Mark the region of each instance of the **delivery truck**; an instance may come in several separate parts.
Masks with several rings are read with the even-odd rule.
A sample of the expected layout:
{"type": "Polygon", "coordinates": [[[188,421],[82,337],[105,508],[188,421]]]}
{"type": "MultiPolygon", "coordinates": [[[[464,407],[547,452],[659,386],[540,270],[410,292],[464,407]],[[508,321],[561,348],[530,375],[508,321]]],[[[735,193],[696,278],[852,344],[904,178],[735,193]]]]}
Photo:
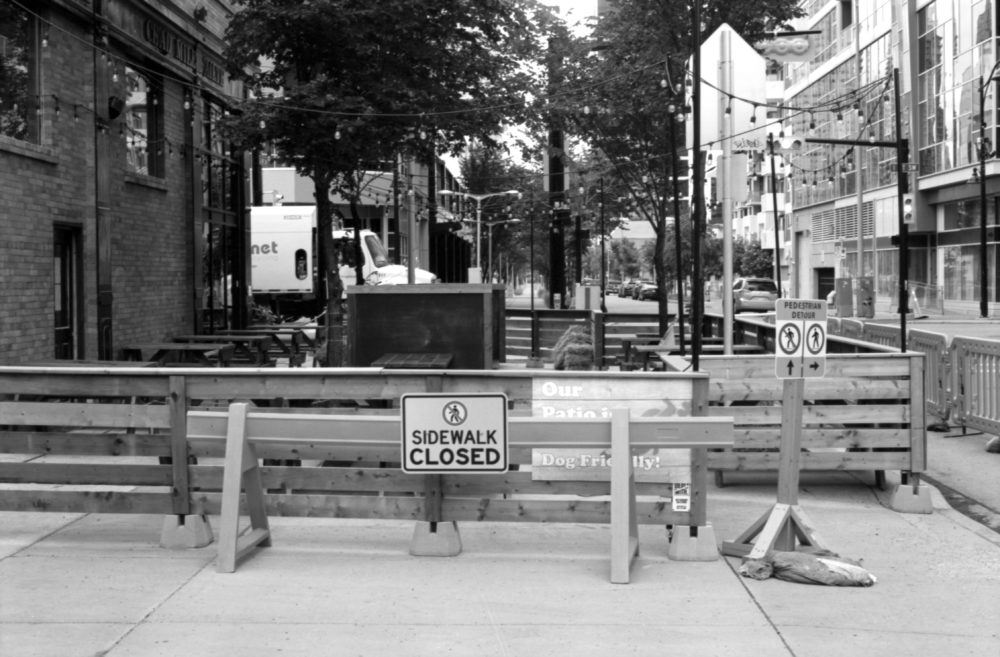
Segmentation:
{"type": "MultiPolygon", "coordinates": [[[[304,312],[299,302],[314,302],[318,288],[316,258],[318,250],[316,206],[260,206],[251,208],[251,289],[257,303],[265,302],[272,307],[280,305],[283,311],[304,312]]],[[[364,280],[367,285],[408,284],[408,267],[390,262],[387,250],[377,234],[369,230],[360,230],[360,250],[364,280]]],[[[334,229],[333,234],[335,242],[346,257],[338,271],[345,286],[355,284],[356,276],[353,259],[356,252],[353,243],[355,230],[334,229]]],[[[416,268],[414,282],[418,284],[434,283],[437,279],[432,272],[416,268]]]]}

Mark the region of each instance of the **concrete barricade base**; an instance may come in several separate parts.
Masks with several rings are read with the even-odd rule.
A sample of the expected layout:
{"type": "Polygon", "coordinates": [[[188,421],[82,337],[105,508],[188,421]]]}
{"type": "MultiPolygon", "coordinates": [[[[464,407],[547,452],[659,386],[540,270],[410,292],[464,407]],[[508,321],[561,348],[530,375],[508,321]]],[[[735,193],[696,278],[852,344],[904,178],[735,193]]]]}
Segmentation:
{"type": "Polygon", "coordinates": [[[685,561],[712,561],[720,559],[720,555],[714,530],[710,522],[703,526],[692,526],[678,525],[673,527],[667,552],[667,556],[672,560],[685,561]]]}
{"type": "Polygon", "coordinates": [[[212,543],[214,538],[211,526],[203,515],[167,515],[164,519],[160,541],[160,547],[171,549],[198,548],[206,546],[212,543]]]}
{"type": "Polygon", "coordinates": [[[456,521],[447,521],[445,522],[417,522],[415,528],[409,551],[412,556],[455,556],[461,553],[462,549],[461,539],[456,521]]]}
{"type": "Polygon", "coordinates": [[[894,510],[901,513],[914,513],[931,514],[933,510],[930,488],[925,485],[898,484],[893,491],[889,506],[894,510]]]}

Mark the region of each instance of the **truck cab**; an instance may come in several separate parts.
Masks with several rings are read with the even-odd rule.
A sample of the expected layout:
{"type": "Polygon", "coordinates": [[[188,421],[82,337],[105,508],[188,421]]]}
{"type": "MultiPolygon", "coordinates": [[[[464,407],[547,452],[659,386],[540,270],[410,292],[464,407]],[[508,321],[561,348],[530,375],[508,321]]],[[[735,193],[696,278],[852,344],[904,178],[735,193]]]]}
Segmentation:
{"type": "MultiPolygon", "coordinates": [[[[369,230],[360,230],[361,255],[363,259],[363,274],[366,285],[391,285],[408,283],[408,267],[390,262],[388,252],[378,235],[369,230]]],[[[356,283],[354,255],[356,251],[353,247],[355,230],[333,230],[335,243],[342,253],[342,263],[339,272],[345,286],[356,283]]],[[[415,267],[414,276],[414,284],[427,284],[436,282],[437,278],[432,272],[415,267]]]]}

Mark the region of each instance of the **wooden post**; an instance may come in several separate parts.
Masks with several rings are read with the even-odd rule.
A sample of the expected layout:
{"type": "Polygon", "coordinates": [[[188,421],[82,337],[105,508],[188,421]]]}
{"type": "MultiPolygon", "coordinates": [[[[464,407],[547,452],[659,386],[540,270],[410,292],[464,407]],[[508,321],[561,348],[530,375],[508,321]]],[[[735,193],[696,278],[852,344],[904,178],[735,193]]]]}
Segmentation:
{"type": "Polygon", "coordinates": [[[168,401],[170,412],[170,432],[172,479],[173,514],[181,516],[190,514],[190,500],[187,435],[186,379],[182,376],[170,376],[169,381],[168,401]]]}
{"type": "Polygon", "coordinates": [[[756,521],[734,541],[723,543],[721,552],[728,556],[747,556],[752,559],[763,559],[769,550],[794,551],[797,540],[804,545],[820,547],[820,541],[804,511],[798,505],[799,474],[804,391],[804,378],[784,378],[782,401],[782,420],[777,501],[770,511],[756,521]]]}

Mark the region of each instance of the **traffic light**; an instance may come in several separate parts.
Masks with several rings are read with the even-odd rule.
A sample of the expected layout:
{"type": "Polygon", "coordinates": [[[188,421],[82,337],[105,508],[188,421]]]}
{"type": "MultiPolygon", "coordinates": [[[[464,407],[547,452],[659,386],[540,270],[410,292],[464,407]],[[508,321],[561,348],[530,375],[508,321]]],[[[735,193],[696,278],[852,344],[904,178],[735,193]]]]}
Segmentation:
{"type": "Polygon", "coordinates": [[[903,195],[903,207],[902,214],[904,223],[910,225],[915,224],[914,198],[913,194],[908,193],[903,195]]]}

